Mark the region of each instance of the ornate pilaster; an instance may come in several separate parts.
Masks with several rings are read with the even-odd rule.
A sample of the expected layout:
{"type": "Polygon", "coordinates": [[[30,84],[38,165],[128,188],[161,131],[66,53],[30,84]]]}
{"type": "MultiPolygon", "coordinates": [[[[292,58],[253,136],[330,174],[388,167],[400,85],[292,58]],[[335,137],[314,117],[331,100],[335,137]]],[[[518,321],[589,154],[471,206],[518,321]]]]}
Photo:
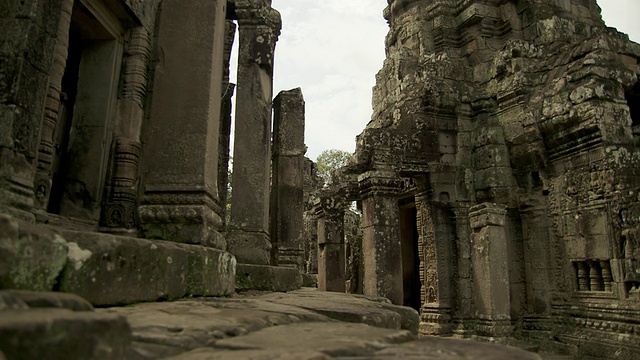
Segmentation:
{"type": "Polygon", "coordinates": [[[424,335],[445,335],[450,333],[452,329],[451,318],[451,305],[452,269],[454,265],[451,261],[451,245],[446,232],[447,223],[446,215],[440,214],[442,210],[431,200],[431,191],[425,188],[425,184],[421,184],[415,197],[417,212],[417,222],[419,241],[420,272],[422,304],[421,311],[420,333],[424,335]]]}
{"type": "Polygon", "coordinates": [[[343,197],[331,190],[323,189],[318,195],[314,204],[314,213],[317,220],[318,254],[318,290],[323,291],[345,292],[346,273],[344,231],[344,218],[346,202],[343,197]]]}
{"type": "Polygon", "coordinates": [[[104,231],[129,233],[135,231],[137,224],[137,193],[141,146],[139,139],[144,114],[143,110],[148,81],[147,77],[151,46],[151,38],[146,28],[140,26],[130,30],[123,63],[122,82],[120,90],[119,109],[117,122],[116,135],[113,146],[112,171],[107,187],[107,201],[103,208],[101,219],[101,225],[104,231]]]}
{"type": "Polygon", "coordinates": [[[236,14],[238,18],[240,39],[238,60],[237,93],[235,122],[234,161],[232,186],[234,193],[232,200],[229,235],[229,251],[236,256],[240,263],[267,265],[271,263],[271,244],[269,234],[270,184],[271,164],[271,122],[273,83],[273,56],[281,25],[280,14],[270,7],[269,2],[262,0],[237,0],[236,5],[236,14]]]}
{"type": "Polygon", "coordinates": [[[104,207],[101,219],[101,225],[108,231],[112,231],[129,232],[136,228],[137,220],[137,183],[141,146],[138,141],[131,140],[125,137],[115,139],[113,160],[114,164],[114,168],[110,186],[108,189],[108,199],[107,203],[104,207]]]}
{"type": "Polygon", "coordinates": [[[60,0],[60,13],[56,38],[56,43],[53,55],[53,62],[50,69],[49,86],[45,100],[44,117],[40,134],[40,140],[38,148],[38,161],[34,186],[35,200],[34,205],[36,209],[46,210],[50,194],[52,178],[51,169],[56,149],[55,139],[54,138],[58,121],[61,104],[61,98],[65,95],[61,93],[62,85],[62,79],[65,71],[68,53],[69,39],[69,33],[74,0],[60,0]]]}
{"type": "Polygon", "coordinates": [[[402,260],[398,201],[397,194],[400,187],[400,180],[396,173],[389,171],[369,171],[359,176],[358,180],[360,185],[363,211],[363,248],[364,270],[364,291],[365,295],[386,297],[396,304],[402,305],[404,300],[403,291],[402,260]]]}

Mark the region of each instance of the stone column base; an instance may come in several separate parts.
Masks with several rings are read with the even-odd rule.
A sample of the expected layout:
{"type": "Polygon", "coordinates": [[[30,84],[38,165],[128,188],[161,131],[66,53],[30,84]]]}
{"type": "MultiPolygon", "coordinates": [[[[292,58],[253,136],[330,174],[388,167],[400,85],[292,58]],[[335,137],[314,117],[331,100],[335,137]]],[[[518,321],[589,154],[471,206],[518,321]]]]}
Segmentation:
{"type": "Polygon", "coordinates": [[[512,325],[510,319],[496,320],[489,320],[477,319],[476,322],[476,334],[479,336],[495,338],[500,338],[510,336],[512,332],[512,325]]]}
{"type": "Polygon", "coordinates": [[[421,320],[419,326],[419,333],[421,336],[428,335],[449,335],[452,331],[452,324],[450,314],[450,309],[442,308],[433,308],[423,307],[421,310],[421,320]]]}
{"type": "Polygon", "coordinates": [[[241,291],[254,290],[280,292],[284,292],[298,289],[302,287],[303,280],[302,275],[297,269],[288,267],[280,267],[265,265],[244,264],[240,263],[236,267],[236,290],[241,291]]]}
{"type": "Polygon", "coordinates": [[[196,244],[222,250],[226,249],[225,238],[217,231],[221,226],[221,218],[211,209],[205,205],[144,205],[139,207],[139,213],[141,222],[140,228],[144,237],[150,239],[160,239],[179,243],[196,244]]]}
{"type": "Polygon", "coordinates": [[[227,250],[235,256],[239,263],[249,264],[271,265],[271,249],[272,247],[269,236],[263,232],[251,232],[236,229],[228,232],[227,239],[227,250]]]}

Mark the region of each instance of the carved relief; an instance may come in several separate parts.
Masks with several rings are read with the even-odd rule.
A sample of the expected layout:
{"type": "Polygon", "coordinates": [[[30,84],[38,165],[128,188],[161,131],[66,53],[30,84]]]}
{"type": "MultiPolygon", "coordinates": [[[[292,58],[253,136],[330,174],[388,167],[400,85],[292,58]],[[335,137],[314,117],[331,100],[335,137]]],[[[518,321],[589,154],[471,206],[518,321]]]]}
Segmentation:
{"type": "MultiPolygon", "coordinates": [[[[35,206],[40,209],[46,209],[51,187],[51,176],[50,172],[54,156],[54,136],[58,122],[61,100],[62,79],[65,71],[68,53],[70,24],[74,0],[61,0],[60,14],[56,36],[57,43],[54,49],[53,60],[49,76],[49,86],[45,101],[45,108],[38,149],[38,159],[35,189],[36,196],[35,206]]],[[[26,136],[21,135],[21,128],[15,136],[17,150],[24,151],[31,147],[28,134],[30,129],[26,128],[26,136]]]]}

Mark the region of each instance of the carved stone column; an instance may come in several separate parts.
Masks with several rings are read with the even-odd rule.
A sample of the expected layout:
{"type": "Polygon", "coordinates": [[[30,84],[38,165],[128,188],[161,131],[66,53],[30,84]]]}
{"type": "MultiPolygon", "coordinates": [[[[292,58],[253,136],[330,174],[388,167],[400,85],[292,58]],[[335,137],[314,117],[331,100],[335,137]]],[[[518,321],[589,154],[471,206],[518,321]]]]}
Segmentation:
{"type": "Polygon", "coordinates": [[[195,0],[187,2],[176,0],[163,0],[161,7],[157,37],[158,49],[163,49],[155,66],[153,94],[149,121],[144,124],[143,191],[142,204],[139,209],[142,234],[147,237],[179,242],[200,244],[221,249],[225,249],[225,240],[220,234],[223,213],[218,194],[218,159],[223,70],[223,59],[225,36],[226,0],[195,0]]]}
{"type": "Polygon", "coordinates": [[[55,152],[55,140],[54,138],[58,121],[61,104],[62,79],[65,71],[68,54],[69,38],[69,33],[74,0],[62,0],[60,3],[61,8],[56,37],[56,44],[54,49],[53,60],[50,70],[49,85],[45,101],[44,117],[40,134],[40,140],[38,148],[38,161],[34,186],[35,198],[34,207],[37,209],[46,210],[50,194],[52,179],[51,169],[55,152]]]}
{"type": "Polygon", "coordinates": [[[101,219],[102,230],[111,232],[128,233],[134,232],[137,225],[137,202],[138,180],[141,148],[140,137],[141,128],[144,116],[144,103],[147,91],[147,77],[151,46],[151,37],[146,28],[140,26],[130,30],[128,42],[125,48],[125,56],[123,62],[123,67],[121,91],[118,103],[118,115],[114,131],[115,135],[112,162],[112,172],[107,187],[107,201],[103,208],[101,219]]]}
{"type": "Polygon", "coordinates": [[[271,240],[275,250],[273,254],[278,265],[294,267],[302,271],[304,267],[304,221],[303,217],[304,209],[304,176],[303,172],[306,149],[304,141],[305,114],[303,97],[301,89],[297,88],[289,91],[281,91],[274,101],[274,144],[272,164],[273,168],[271,206],[271,240]]]}
{"type": "Polygon", "coordinates": [[[508,255],[506,226],[507,222],[507,211],[504,205],[492,203],[484,203],[470,208],[470,222],[473,230],[472,239],[473,286],[475,300],[477,327],[477,333],[482,336],[498,337],[507,336],[511,333],[509,277],[508,268],[508,255]]]}
{"type": "Polygon", "coordinates": [[[271,158],[271,128],[273,59],[275,44],[280,33],[281,23],[280,14],[270,7],[270,2],[262,0],[236,0],[236,14],[238,18],[240,40],[239,44],[236,111],[235,121],[234,162],[232,187],[234,194],[232,200],[230,226],[229,251],[236,256],[240,263],[268,265],[271,260],[271,245],[269,235],[269,213],[271,158]]]}
{"type": "Polygon", "coordinates": [[[396,195],[400,185],[398,176],[394,172],[380,171],[370,171],[361,175],[358,180],[361,188],[363,215],[363,249],[364,275],[364,295],[388,297],[394,304],[403,305],[403,292],[402,260],[399,215],[399,209],[396,195]]]}
{"type": "Polygon", "coordinates": [[[422,285],[421,290],[422,299],[420,333],[424,335],[442,335],[449,334],[452,329],[451,319],[452,295],[452,271],[453,263],[451,245],[452,237],[447,234],[447,215],[442,208],[432,201],[430,191],[425,189],[423,183],[415,197],[417,212],[417,221],[419,240],[419,250],[421,278],[422,285]]]}
{"type": "Polygon", "coordinates": [[[344,219],[345,203],[338,195],[331,191],[323,190],[317,199],[315,204],[315,214],[317,219],[318,253],[318,290],[322,291],[345,292],[345,265],[344,219]]]}

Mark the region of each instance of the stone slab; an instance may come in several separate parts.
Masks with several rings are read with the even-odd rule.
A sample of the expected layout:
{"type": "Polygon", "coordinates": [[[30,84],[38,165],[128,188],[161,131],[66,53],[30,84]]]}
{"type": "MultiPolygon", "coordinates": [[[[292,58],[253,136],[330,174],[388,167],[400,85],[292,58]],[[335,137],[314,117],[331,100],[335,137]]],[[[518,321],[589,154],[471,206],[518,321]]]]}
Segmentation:
{"type": "Polygon", "coordinates": [[[286,293],[275,293],[256,297],[259,299],[280,304],[285,304],[313,311],[339,321],[361,323],[378,327],[394,329],[405,329],[417,335],[419,322],[419,313],[412,308],[394,305],[384,298],[329,292],[324,292],[309,288],[305,288],[300,290],[286,293]]]}
{"type": "Polygon", "coordinates": [[[247,335],[216,341],[214,347],[221,348],[243,350],[255,349],[272,350],[285,349],[289,351],[317,351],[332,356],[358,356],[369,355],[391,344],[397,344],[413,340],[414,336],[409,331],[374,327],[363,324],[335,322],[329,323],[300,323],[281,326],[269,327],[247,335]]]}
{"type": "Polygon", "coordinates": [[[542,360],[539,355],[513,347],[478,342],[469,340],[433,337],[427,337],[417,341],[393,347],[389,347],[375,353],[370,359],[381,360],[401,359],[416,360],[420,359],[457,360],[471,359],[476,360],[510,360],[514,359],[523,360],[542,360]]]}
{"type": "Polygon", "coordinates": [[[313,351],[290,351],[286,349],[252,350],[221,350],[209,348],[201,348],[180,355],[175,357],[167,358],[171,360],[259,360],[329,360],[334,358],[322,353],[313,351]]]}
{"type": "Polygon", "coordinates": [[[80,295],[93,304],[101,306],[125,304],[162,299],[176,299],[188,296],[220,296],[232,294],[235,288],[235,258],[227,252],[202,246],[133,238],[104,234],[73,231],[63,231],[62,236],[68,241],[69,251],[69,259],[60,277],[60,290],[80,295]]]}
{"type": "Polygon", "coordinates": [[[309,322],[326,322],[331,320],[323,315],[297,307],[258,300],[254,298],[235,298],[201,298],[183,301],[160,303],[146,303],[123,307],[96,310],[98,311],[126,316],[133,330],[134,340],[132,351],[136,359],[154,359],[176,355],[182,352],[212,345],[215,340],[247,334],[267,327],[304,321],[309,322]]]}
{"type": "Polygon", "coordinates": [[[0,290],[0,311],[11,309],[16,310],[34,308],[61,308],[76,311],[92,311],[93,307],[88,301],[76,295],[72,294],[56,292],[38,292],[19,290],[0,290]]]}
{"type": "Polygon", "coordinates": [[[0,350],[8,360],[27,359],[49,359],[54,360],[61,359],[123,359],[131,341],[131,331],[125,318],[114,314],[104,314],[86,311],[76,312],[65,309],[49,308],[45,309],[11,310],[0,312],[0,350]]]}
{"type": "Polygon", "coordinates": [[[57,277],[67,261],[67,245],[64,239],[57,234],[43,226],[39,226],[22,221],[5,214],[0,214],[0,289],[19,289],[39,291],[49,291],[53,289],[57,277]]]}
{"type": "Polygon", "coordinates": [[[239,291],[256,290],[263,291],[273,291],[278,292],[289,291],[301,288],[303,281],[301,273],[296,268],[270,266],[266,265],[237,264],[236,271],[236,289],[239,291]]]}

